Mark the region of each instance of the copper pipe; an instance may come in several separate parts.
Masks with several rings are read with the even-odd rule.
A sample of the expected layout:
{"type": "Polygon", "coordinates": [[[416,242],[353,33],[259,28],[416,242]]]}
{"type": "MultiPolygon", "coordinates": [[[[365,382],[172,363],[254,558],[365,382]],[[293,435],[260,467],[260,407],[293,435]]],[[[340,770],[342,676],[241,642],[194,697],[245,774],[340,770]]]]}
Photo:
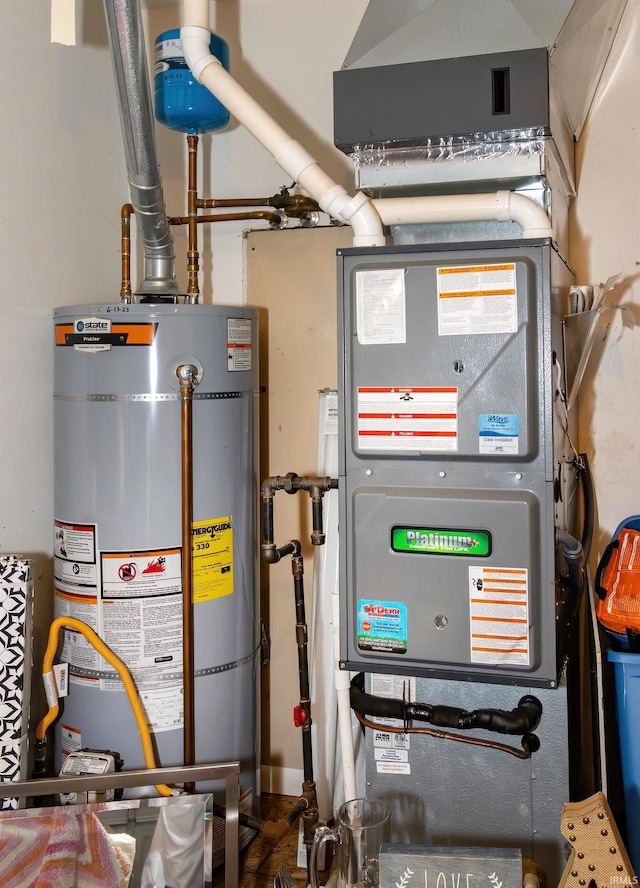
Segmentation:
{"type": "Polygon", "coordinates": [[[269,206],[273,208],[304,212],[319,211],[319,206],[316,201],[306,195],[296,194],[291,194],[284,188],[280,193],[269,197],[216,199],[199,200],[197,205],[201,208],[210,208],[250,206],[269,206]]]}
{"type": "MultiPolygon", "coordinates": [[[[197,384],[196,369],[193,365],[184,364],[176,369],[180,384],[181,418],[181,444],[182,458],[181,462],[182,498],[182,591],[183,613],[183,654],[184,766],[195,765],[195,720],[194,675],[195,668],[194,653],[194,628],[192,582],[192,544],[193,498],[192,443],[192,422],[193,388],[197,384]]],[[[187,791],[193,792],[193,786],[186,786],[187,791]]]]}
{"type": "Polygon", "coordinates": [[[197,303],[199,295],[198,273],[199,269],[198,237],[197,230],[198,217],[197,180],[197,152],[199,137],[194,134],[187,134],[188,152],[188,188],[187,203],[188,217],[187,221],[188,227],[188,282],[187,293],[191,297],[190,301],[197,303]]]}
{"type": "Polygon", "coordinates": [[[231,207],[271,206],[268,196],[263,198],[247,198],[211,199],[200,200],[198,203],[201,208],[218,208],[222,207],[226,208],[231,207]]]}
{"type": "Polygon", "coordinates": [[[531,751],[527,748],[521,750],[511,746],[485,739],[467,736],[437,729],[409,726],[395,727],[373,721],[364,716],[357,710],[353,710],[357,719],[362,726],[378,731],[384,731],[389,733],[420,734],[431,736],[440,739],[447,739],[471,745],[487,747],[510,754],[521,759],[527,759],[531,757],[531,751]]]}
{"type": "MultiPolygon", "coordinates": [[[[208,222],[220,222],[255,219],[263,219],[267,221],[271,224],[280,224],[282,218],[279,214],[266,210],[256,210],[251,212],[211,215],[201,215],[197,217],[197,223],[208,222]]],[[[191,223],[189,217],[169,217],[169,223],[172,225],[183,225],[191,223]]]]}
{"type": "Polygon", "coordinates": [[[132,298],[132,291],[130,275],[131,238],[130,233],[130,218],[134,211],[132,204],[128,203],[123,205],[121,212],[121,284],[120,297],[123,302],[131,302],[132,298]]]}

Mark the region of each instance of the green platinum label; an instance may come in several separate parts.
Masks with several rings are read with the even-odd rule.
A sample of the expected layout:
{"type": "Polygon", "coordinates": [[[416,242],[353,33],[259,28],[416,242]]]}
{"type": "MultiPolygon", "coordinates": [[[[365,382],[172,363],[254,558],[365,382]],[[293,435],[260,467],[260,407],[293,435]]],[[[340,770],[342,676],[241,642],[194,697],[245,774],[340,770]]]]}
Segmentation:
{"type": "Polygon", "coordinates": [[[455,529],[394,527],[392,531],[392,538],[391,542],[393,551],[401,553],[412,552],[431,554],[441,554],[486,557],[491,554],[491,534],[485,531],[455,529]]]}

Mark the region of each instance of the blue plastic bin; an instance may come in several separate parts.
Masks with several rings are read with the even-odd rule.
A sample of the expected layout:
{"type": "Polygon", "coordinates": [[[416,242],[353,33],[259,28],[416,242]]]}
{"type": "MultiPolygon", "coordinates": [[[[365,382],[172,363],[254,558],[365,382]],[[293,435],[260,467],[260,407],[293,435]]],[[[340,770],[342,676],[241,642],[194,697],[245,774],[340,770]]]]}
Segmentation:
{"type": "Polygon", "coordinates": [[[607,657],[614,667],[617,717],[626,813],[627,839],[627,849],[635,872],[640,874],[640,654],[617,651],[609,651],[607,657]]]}

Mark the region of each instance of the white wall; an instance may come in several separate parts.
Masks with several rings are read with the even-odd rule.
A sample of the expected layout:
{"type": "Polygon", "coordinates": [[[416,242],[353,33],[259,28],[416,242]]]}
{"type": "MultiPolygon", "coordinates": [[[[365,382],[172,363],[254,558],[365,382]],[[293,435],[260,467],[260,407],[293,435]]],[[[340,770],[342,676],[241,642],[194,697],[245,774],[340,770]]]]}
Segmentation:
{"type": "Polygon", "coordinates": [[[0,553],[15,552],[35,557],[37,568],[36,601],[38,650],[52,602],[51,567],[52,537],[52,334],[51,309],[55,306],[119,298],[120,205],[128,199],[122,145],[104,17],[99,0],[87,3],[82,47],[74,48],[50,44],[49,5],[41,0],[6,0],[0,6],[0,29],[3,35],[0,69],[2,88],[2,138],[0,142],[0,411],[0,553]]]}
{"type": "MultiPolygon", "coordinates": [[[[637,400],[637,390],[640,373],[640,104],[637,97],[640,80],[640,0],[629,0],[624,16],[586,127],[577,145],[577,195],[571,215],[571,262],[576,270],[579,283],[601,282],[619,271],[624,276],[610,300],[630,306],[639,327],[622,335],[619,319],[613,322],[605,343],[599,335],[597,353],[583,385],[580,409],[580,447],[588,453],[596,486],[599,526],[594,555],[601,552],[621,520],[640,511],[640,417],[637,400]]],[[[606,322],[602,322],[601,331],[605,336],[606,322]]]]}

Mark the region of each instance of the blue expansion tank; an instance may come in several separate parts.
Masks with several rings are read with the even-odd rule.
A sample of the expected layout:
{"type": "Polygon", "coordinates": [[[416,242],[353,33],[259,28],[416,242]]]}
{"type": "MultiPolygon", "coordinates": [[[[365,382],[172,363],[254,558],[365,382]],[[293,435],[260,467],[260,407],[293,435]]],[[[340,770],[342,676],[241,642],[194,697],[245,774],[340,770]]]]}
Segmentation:
{"type": "MultiPolygon", "coordinates": [[[[155,40],[155,115],[157,120],[169,128],[181,132],[202,134],[223,129],[229,124],[230,114],[209,90],[197,81],[186,63],[178,29],[162,32],[155,40]]],[[[229,71],[229,46],[223,39],[212,33],[209,47],[211,52],[221,63],[225,69],[229,71]]]]}

